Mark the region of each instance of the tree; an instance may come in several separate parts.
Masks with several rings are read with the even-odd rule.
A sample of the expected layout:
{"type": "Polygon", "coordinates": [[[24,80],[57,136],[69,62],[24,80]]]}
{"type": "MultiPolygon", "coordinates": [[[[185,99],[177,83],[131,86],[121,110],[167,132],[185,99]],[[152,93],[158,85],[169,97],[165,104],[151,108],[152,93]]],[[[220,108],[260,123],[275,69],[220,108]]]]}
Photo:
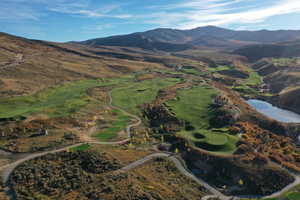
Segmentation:
{"type": "Polygon", "coordinates": [[[241,178],[239,181],[239,185],[244,185],[244,182],[241,178]]]}

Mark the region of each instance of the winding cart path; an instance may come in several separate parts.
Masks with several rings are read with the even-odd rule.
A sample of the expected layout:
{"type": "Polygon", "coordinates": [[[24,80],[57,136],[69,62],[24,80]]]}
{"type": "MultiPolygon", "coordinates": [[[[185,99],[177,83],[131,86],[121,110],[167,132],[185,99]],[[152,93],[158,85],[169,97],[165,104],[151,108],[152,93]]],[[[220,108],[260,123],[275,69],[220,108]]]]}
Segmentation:
{"type": "MultiPolygon", "coordinates": [[[[114,109],[117,109],[123,112],[127,115],[133,118],[137,122],[130,124],[126,127],[127,139],[119,141],[113,142],[99,142],[91,139],[91,140],[81,143],[76,144],[55,150],[51,150],[39,153],[34,153],[24,157],[14,162],[0,167],[1,176],[2,176],[3,183],[7,184],[7,186],[8,187],[4,189],[8,192],[10,189],[7,183],[11,174],[15,168],[27,161],[43,156],[68,150],[75,147],[79,146],[83,144],[89,144],[112,145],[121,145],[130,142],[132,128],[141,125],[142,121],[139,117],[128,112],[112,104],[112,99],[111,92],[109,92],[109,106],[114,109]]],[[[183,175],[193,180],[207,189],[212,195],[203,196],[201,200],[208,200],[212,198],[218,198],[221,200],[236,200],[242,197],[227,196],[223,194],[203,180],[193,174],[187,170],[179,159],[175,155],[170,153],[161,152],[159,153],[154,153],[149,155],[126,166],[120,170],[125,172],[140,166],[151,160],[155,158],[160,158],[160,157],[169,159],[183,175]]],[[[300,183],[300,178],[294,174],[290,173],[295,179],[295,181],[281,190],[271,195],[267,196],[268,198],[272,197],[276,197],[281,195],[285,192],[291,189],[300,183]]],[[[262,196],[251,196],[251,198],[262,198],[262,196]]]]}

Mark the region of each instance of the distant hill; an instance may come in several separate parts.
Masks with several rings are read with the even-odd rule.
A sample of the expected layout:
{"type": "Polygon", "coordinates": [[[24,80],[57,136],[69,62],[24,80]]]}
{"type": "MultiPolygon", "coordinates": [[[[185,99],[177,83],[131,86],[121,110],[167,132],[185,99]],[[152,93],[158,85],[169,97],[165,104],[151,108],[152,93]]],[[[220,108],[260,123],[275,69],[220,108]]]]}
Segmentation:
{"type": "Polygon", "coordinates": [[[251,31],[236,31],[213,26],[207,26],[205,27],[200,27],[195,29],[187,30],[168,29],[164,28],[156,29],[144,32],[141,32],[125,35],[114,36],[110,37],[93,39],[85,41],[79,43],[93,47],[96,47],[101,45],[114,46],[136,47],[149,50],[174,51],[180,51],[199,46],[214,47],[228,49],[236,49],[246,45],[262,44],[269,44],[294,40],[300,39],[300,31],[290,30],[268,31],[269,30],[251,31]]]}
{"type": "Polygon", "coordinates": [[[95,49],[81,45],[66,44],[35,40],[31,40],[24,38],[15,36],[0,32],[0,96],[5,97],[18,96],[27,94],[31,94],[54,85],[61,84],[67,81],[73,81],[87,79],[93,79],[105,77],[112,77],[117,76],[134,71],[142,70],[147,67],[152,68],[159,67],[166,63],[172,62],[176,63],[184,59],[168,56],[163,56],[153,53],[149,56],[147,52],[126,48],[121,49],[116,47],[95,49]],[[144,61],[149,59],[149,62],[144,61]]]}
{"type": "Polygon", "coordinates": [[[250,62],[253,62],[259,60],[263,58],[268,58],[273,57],[277,58],[284,57],[299,57],[300,55],[300,43],[296,41],[294,42],[290,42],[278,44],[268,44],[254,45],[243,47],[234,51],[233,53],[236,54],[247,57],[250,62]]]}
{"type": "Polygon", "coordinates": [[[193,46],[189,44],[170,42],[165,42],[161,39],[155,39],[151,37],[149,37],[139,33],[135,33],[135,34],[126,35],[122,36],[115,36],[104,38],[94,39],[82,42],[80,43],[86,45],[87,45],[91,47],[95,47],[103,45],[106,46],[113,46],[132,47],[136,47],[148,50],[172,51],[182,51],[191,48],[193,48],[193,46]]]}

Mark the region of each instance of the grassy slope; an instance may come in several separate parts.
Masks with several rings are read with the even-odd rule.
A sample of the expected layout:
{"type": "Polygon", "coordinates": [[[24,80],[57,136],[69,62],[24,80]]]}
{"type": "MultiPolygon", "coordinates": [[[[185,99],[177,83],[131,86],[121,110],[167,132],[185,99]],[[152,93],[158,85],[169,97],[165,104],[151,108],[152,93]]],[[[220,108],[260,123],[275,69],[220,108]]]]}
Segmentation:
{"type": "Polygon", "coordinates": [[[271,61],[275,66],[284,67],[292,65],[297,65],[299,62],[299,58],[297,57],[293,58],[272,58],[270,59],[271,61]]]}
{"type": "MultiPolygon", "coordinates": [[[[139,112],[137,106],[147,102],[150,102],[154,100],[159,90],[177,83],[180,80],[170,78],[164,79],[160,78],[139,82],[134,82],[132,77],[122,77],[122,78],[106,80],[86,80],[73,82],[54,88],[47,89],[30,96],[26,96],[0,99],[0,118],[16,118],[22,116],[28,116],[37,113],[42,113],[47,115],[50,117],[66,117],[78,111],[82,108],[91,103],[97,103],[87,95],[87,89],[99,86],[110,86],[114,87],[112,96],[114,104],[135,114],[139,112]]],[[[127,126],[130,120],[130,117],[118,110],[113,111],[114,118],[111,127],[106,129],[102,132],[94,134],[97,139],[106,141],[112,139],[127,126]]]]}
{"type": "Polygon", "coordinates": [[[248,80],[247,78],[244,84],[248,86],[256,86],[260,84],[261,84],[261,77],[257,72],[251,71],[250,72],[248,80]]]}
{"type": "Polygon", "coordinates": [[[234,67],[225,65],[221,65],[215,68],[208,68],[208,71],[212,72],[216,72],[220,71],[234,69],[232,68],[234,67]]]}
{"type": "MultiPolygon", "coordinates": [[[[260,199],[261,200],[299,200],[300,198],[300,185],[295,186],[293,189],[292,189],[287,192],[285,192],[282,196],[274,198],[270,198],[260,199]]],[[[244,200],[255,200],[253,199],[241,199],[244,200]]]]}
{"type": "Polygon", "coordinates": [[[84,151],[90,148],[91,146],[88,144],[82,144],[82,145],[69,149],[72,151],[84,151]]]}
{"type": "Polygon", "coordinates": [[[175,84],[179,82],[179,79],[168,78],[162,79],[164,78],[155,78],[155,79],[143,81],[141,82],[136,82],[124,85],[126,87],[122,87],[114,89],[113,88],[112,94],[113,100],[113,104],[130,112],[134,114],[138,114],[139,112],[138,107],[136,106],[151,102],[156,98],[157,93],[159,90],[175,84]]]}
{"type": "Polygon", "coordinates": [[[256,72],[250,69],[248,70],[249,74],[249,78],[243,80],[240,85],[236,86],[235,86],[231,89],[235,89],[235,90],[240,92],[243,94],[252,96],[263,95],[269,95],[266,93],[262,94],[256,89],[254,88],[262,84],[262,79],[260,75],[256,72]]]}
{"type": "Polygon", "coordinates": [[[180,119],[187,121],[191,123],[191,125],[195,127],[195,131],[181,131],[178,135],[186,138],[190,140],[194,144],[200,144],[200,148],[202,143],[219,146],[216,150],[216,152],[225,153],[232,153],[235,149],[235,143],[237,142],[237,138],[234,137],[227,134],[217,133],[217,130],[212,130],[209,124],[209,120],[213,115],[213,111],[209,107],[212,101],[213,96],[217,95],[217,90],[207,87],[199,86],[191,89],[178,91],[178,96],[177,100],[172,100],[167,102],[167,104],[176,115],[180,119]],[[204,136],[204,139],[198,139],[194,137],[195,132],[204,136]]]}
{"type": "Polygon", "coordinates": [[[0,99],[0,118],[8,118],[21,116],[26,116],[35,113],[45,113],[52,117],[61,117],[66,116],[77,111],[91,101],[88,97],[86,93],[87,89],[92,88],[98,86],[105,86],[115,84],[121,81],[123,79],[115,79],[111,80],[89,80],[79,81],[67,84],[54,88],[44,90],[34,95],[29,96],[25,96],[10,98],[0,99]]]}
{"type": "MultiPolygon", "coordinates": [[[[113,104],[128,111],[129,112],[134,114],[138,114],[139,112],[138,106],[143,104],[154,100],[159,90],[169,86],[177,83],[179,80],[170,78],[166,79],[157,78],[155,79],[138,82],[129,81],[122,85],[115,87],[112,91],[113,104]]],[[[116,137],[118,133],[126,128],[130,121],[130,117],[119,110],[113,110],[114,115],[116,119],[112,122],[112,126],[94,135],[96,138],[102,141],[107,141],[112,139],[116,137]]]]}
{"type": "Polygon", "coordinates": [[[107,141],[112,139],[115,138],[120,131],[124,130],[129,123],[130,121],[130,117],[118,110],[113,110],[113,112],[116,117],[117,118],[113,121],[112,126],[106,129],[105,130],[95,134],[94,136],[98,139],[102,141],[107,141]]]}

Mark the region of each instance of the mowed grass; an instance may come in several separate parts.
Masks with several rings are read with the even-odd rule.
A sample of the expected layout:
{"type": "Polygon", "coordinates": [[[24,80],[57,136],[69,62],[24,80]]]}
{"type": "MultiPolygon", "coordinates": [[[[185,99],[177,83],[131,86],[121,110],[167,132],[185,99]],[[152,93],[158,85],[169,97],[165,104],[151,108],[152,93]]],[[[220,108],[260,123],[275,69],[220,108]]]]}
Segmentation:
{"type": "Polygon", "coordinates": [[[246,79],[245,84],[249,86],[256,86],[261,84],[262,83],[261,81],[261,77],[257,72],[251,71],[249,75],[249,77],[250,78],[246,79]]]}
{"type": "Polygon", "coordinates": [[[212,72],[216,72],[221,71],[233,69],[233,66],[221,65],[215,68],[211,68],[213,67],[208,68],[208,71],[212,72]]]}
{"type": "Polygon", "coordinates": [[[190,74],[198,76],[206,75],[206,73],[204,72],[202,72],[194,68],[183,68],[182,71],[187,74],[190,74]]]}
{"type": "Polygon", "coordinates": [[[300,193],[298,192],[291,192],[287,194],[286,197],[288,200],[300,200],[300,193]]]}
{"type": "MultiPolygon", "coordinates": [[[[258,199],[261,200],[300,200],[300,185],[298,185],[288,191],[284,193],[280,196],[275,198],[268,198],[258,199]]],[[[244,200],[255,200],[253,199],[241,199],[244,200]]]]}
{"type": "Polygon", "coordinates": [[[94,135],[98,140],[103,141],[108,141],[113,139],[116,138],[118,133],[125,129],[130,122],[130,117],[123,113],[122,111],[118,110],[114,110],[112,111],[115,118],[115,119],[111,125],[112,126],[108,128],[103,131],[99,132],[94,135]]]}
{"type": "Polygon", "coordinates": [[[181,137],[183,137],[189,140],[191,144],[197,147],[205,149],[210,151],[229,154],[233,153],[236,149],[236,145],[235,145],[239,138],[230,135],[222,131],[222,133],[218,132],[218,129],[211,129],[209,121],[214,116],[214,112],[209,107],[211,104],[213,99],[218,93],[215,89],[205,86],[198,86],[190,89],[181,90],[177,92],[178,96],[176,100],[167,101],[167,105],[172,112],[175,113],[178,118],[182,120],[187,121],[195,128],[195,130],[189,131],[183,130],[176,134],[181,137]],[[203,137],[196,137],[201,136],[203,137]]]}
{"type": "Polygon", "coordinates": [[[42,91],[34,95],[0,99],[0,118],[12,118],[22,116],[26,116],[35,113],[42,113],[46,114],[50,117],[62,117],[67,116],[78,111],[87,104],[92,101],[86,93],[87,89],[99,86],[104,86],[116,84],[126,80],[126,78],[119,78],[121,79],[101,80],[86,80],[78,81],[59,86],[54,88],[50,88],[42,91]]]}
{"type": "Polygon", "coordinates": [[[272,58],[271,61],[275,66],[281,67],[285,67],[290,65],[294,65],[292,64],[296,65],[298,64],[300,59],[299,57],[294,57],[296,58],[272,58]]]}
{"type": "Polygon", "coordinates": [[[122,87],[116,88],[112,90],[113,105],[117,106],[133,114],[139,114],[139,110],[138,106],[143,104],[145,103],[149,103],[155,100],[156,97],[159,90],[163,89],[176,84],[176,83],[180,82],[180,79],[170,78],[154,78],[156,79],[147,80],[140,82],[133,82],[122,87]]]}
{"type": "Polygon", "coordinates": [[[82,144],[82,145],[75,147],[71,148],[70,151],[84,151],[90,148],[91,146],[88,144],[82,144]]]}
{"type": "MultiPolygon", "coordinates": [[[[156,97],[159,90],[164,88],[175,84],[179,82],[179,79],[175,79],[169,78],[165,79],[159,78],[149,80],[145,80],[140,82],[127,81],[129,82],[122,84],[124,85],[119,85],[112,90],[112,94],[113,104],[133,114],[139,114],[139,110],[138,106],[143,104],[152,102],[156,97]]],[[[116,138],[118,133],[125,129],[130,122],[131,118],[120,110],[113,110],[113,115],[115,116],[115,120],[112,122],[111,126],[103,131],[99,132],[94,135],[98,140],[103,141],[108,141],[116,138]]]]}
{"type": "Polygon", "coordinates": [[[259,93],[261,92],[257,89],[257,85],[258,86],[262,84],[262,79],[260,75],[256,72],[250,69],[248,70],[249,74],[249,78],[243,80],[241,84],[233,87],[231,88],[241,93],[250,97],[254,98],[259,95],[263,95],[267,96],[271,94],[266,93],[259,93]]]}
{"type": "Polygon", "coordinates": [[[212,103],[213,97],[217,95],[218,93],[216,90],[207,86],[199,86],[189,89],[185,89],[177,91],[177,99],[168,101],[167,104],[172,110],[178,118],[183,119],[190,122],[194,126],[205,129],[205,128],[209,128],[209,122],[210,116],[209,105],[212,103]]]}

